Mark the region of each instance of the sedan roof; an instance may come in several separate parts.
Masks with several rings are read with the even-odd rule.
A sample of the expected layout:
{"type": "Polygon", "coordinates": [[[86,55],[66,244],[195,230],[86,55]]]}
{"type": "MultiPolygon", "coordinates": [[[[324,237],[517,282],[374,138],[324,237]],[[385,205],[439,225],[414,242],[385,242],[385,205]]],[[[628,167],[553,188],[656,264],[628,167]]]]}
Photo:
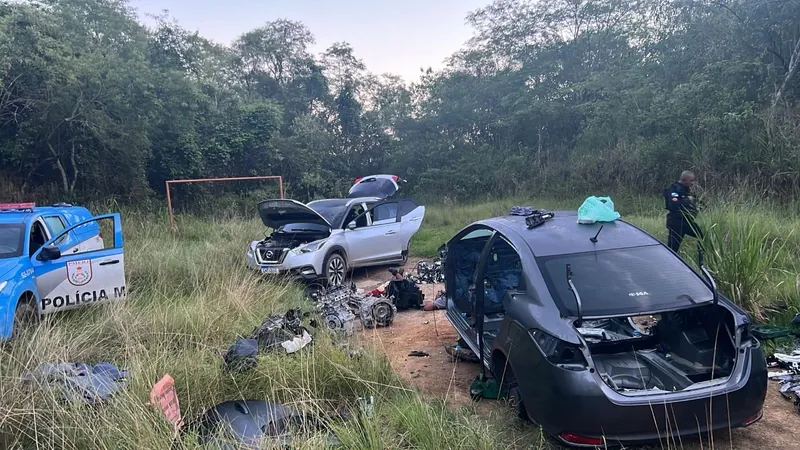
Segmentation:
{"type": "Polygon", "coordinates": [[[528,229],[523,216],[504,216],[477,222],[495,229],[505,235],[513,233],[520,239],[526,242],[536,257],[548,256],[606,250],[637,247],[652,245],[658,245],[659,241],[639,228],[622,220],[592,224],[577,224],[577,211],[556,211],[554,217],[543,224],[532,229],[528,229]],[[603,227],[595,244],[590,240],[599,230],[603,227]]]}

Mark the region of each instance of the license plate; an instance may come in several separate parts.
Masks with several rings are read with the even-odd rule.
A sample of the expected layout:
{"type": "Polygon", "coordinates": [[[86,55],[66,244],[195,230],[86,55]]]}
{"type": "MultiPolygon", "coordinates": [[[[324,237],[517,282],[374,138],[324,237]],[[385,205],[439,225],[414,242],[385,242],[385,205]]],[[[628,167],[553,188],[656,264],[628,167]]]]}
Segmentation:
{"type": "Polygon", "coordinates": [[[262,267],[261,270],[262,274],[278,274],[280,273],[280,269],[276,268],[266,267],[262,267]]]}

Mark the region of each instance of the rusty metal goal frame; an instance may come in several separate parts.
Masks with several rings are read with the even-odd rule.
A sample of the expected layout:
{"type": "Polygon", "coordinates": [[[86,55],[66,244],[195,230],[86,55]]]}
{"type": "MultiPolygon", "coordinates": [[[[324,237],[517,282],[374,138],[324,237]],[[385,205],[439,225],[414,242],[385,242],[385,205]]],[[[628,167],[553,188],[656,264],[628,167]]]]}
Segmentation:
{"type": "Polygon", "coordinates": [[[166,194],[167,204],[169,212],[170,230],[175,232],[175,222],[173,209],[172,205],[170,188],[172,184],[183,184],[192,183],[215,182],[243,181],[252,180],[262,180],[277,179],[279,184],[280,199],[284,199],[283,180],[281,175],[271,175],[269,176],[232,177],[224,178],[187,179],[166,180],[166,194]]]}

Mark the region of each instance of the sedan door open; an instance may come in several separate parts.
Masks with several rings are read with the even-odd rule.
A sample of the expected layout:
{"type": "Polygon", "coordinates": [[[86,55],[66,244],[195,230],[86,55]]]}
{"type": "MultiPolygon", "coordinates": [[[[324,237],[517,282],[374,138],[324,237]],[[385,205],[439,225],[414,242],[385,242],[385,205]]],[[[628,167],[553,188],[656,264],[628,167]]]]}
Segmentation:
{"type": "Polygon", "coordinates": [[[61,231],[33,254],[32,259],[37,289],[40,296],[39,307],[41,315],[122,299],[126,297],[126,281],[124,269],[123,239],[120,215],[115,213],[92,218],[61,231]],[[76,253],[62,254],[56,243],[69,233],[80,230],[95,229],[104,231],[113,238],[113,243],[106,244],[103,248],[87,249],[76,253]]]}

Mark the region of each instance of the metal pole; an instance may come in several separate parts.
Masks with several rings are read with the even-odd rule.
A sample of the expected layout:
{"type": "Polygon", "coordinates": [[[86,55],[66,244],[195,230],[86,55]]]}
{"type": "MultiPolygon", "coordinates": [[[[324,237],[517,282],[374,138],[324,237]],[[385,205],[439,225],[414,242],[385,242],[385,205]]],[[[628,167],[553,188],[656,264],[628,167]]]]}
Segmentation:
{"type": "Polygon", "coordinates": [[[280,197],[282,199],[284,199],[283,183],[282,176],[280,176],[278,177],[279,181],[280,197]]]}
{"type": "Polygon", "coordinates": [[[166,181],[166,193],[169,213],[170,229],[170,231],[175,231],[175,228],[173,212],[171,201],[170,188],[170,181],[166,181]]]}

